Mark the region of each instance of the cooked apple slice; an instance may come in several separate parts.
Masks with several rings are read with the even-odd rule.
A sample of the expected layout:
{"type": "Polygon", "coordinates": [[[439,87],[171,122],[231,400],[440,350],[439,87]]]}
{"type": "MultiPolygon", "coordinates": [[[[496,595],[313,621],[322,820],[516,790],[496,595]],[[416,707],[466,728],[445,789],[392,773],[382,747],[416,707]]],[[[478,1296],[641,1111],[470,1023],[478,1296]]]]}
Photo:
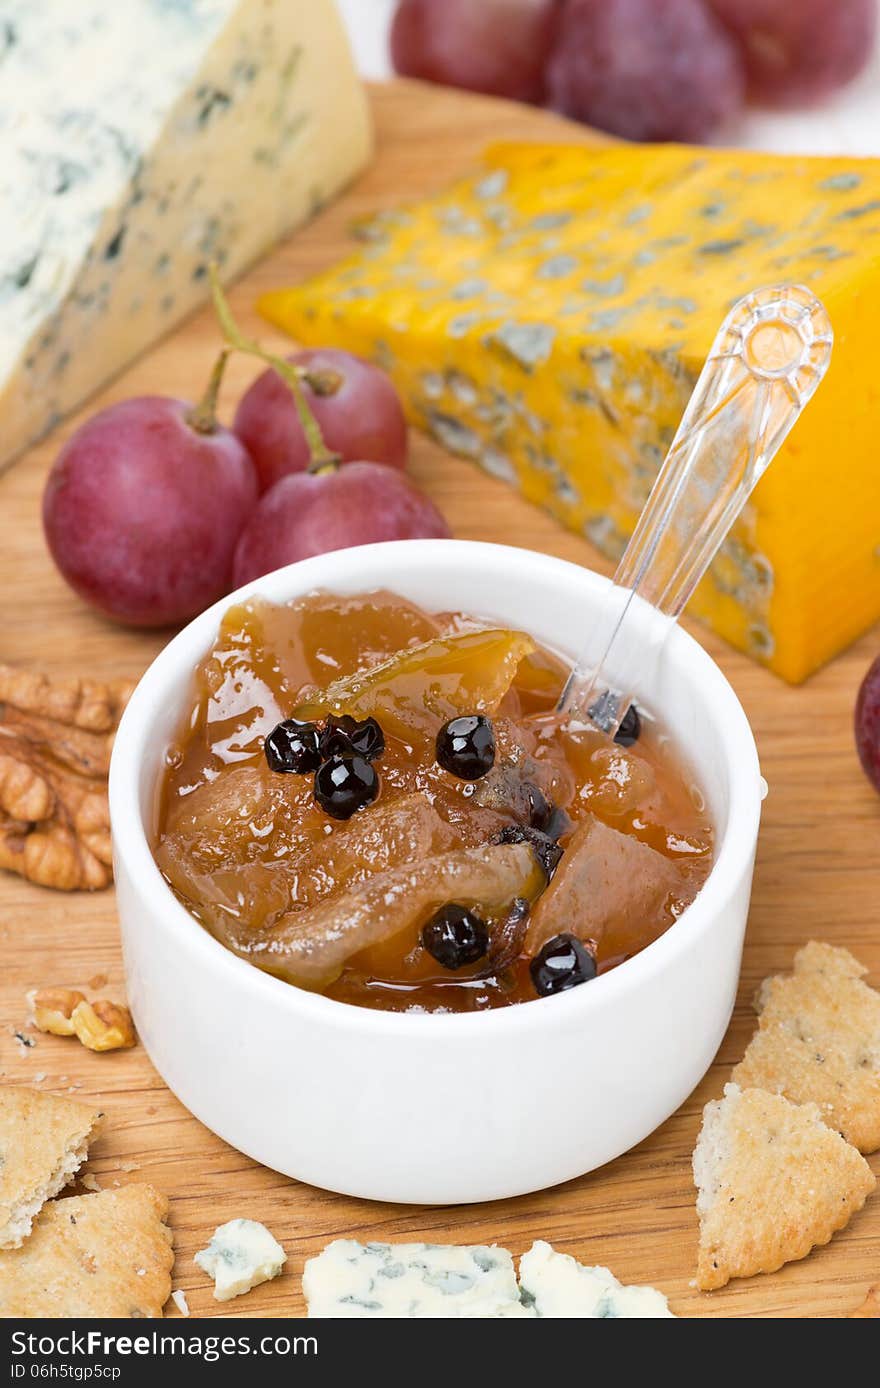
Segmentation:
{"type": "Polygon", "coordinates": [[[573,933],[597,950],[600,957],[627,955],[664,932],[693,894],[688,887],[686,868],[629,835],[622,834],[592,816],[580,824],[567,845],[556,874],[531,916],[526,948],[532,956],[551,938],[563,932],[573,933]]]}
{"type": "Polygon", "coordinates": [[[248,933],[271,927],[290,912],[294,890],[296,904],[307,909],[390,868],[416,862],[460,846],[456,832],[423,795],[409,795],[377,806],[367,815],[358,815],[331,835],[303,833],[298,837],[283,820],[284,805],[278,807],[279,828],[263,835],[262,844],[273,849],[269,860],[233,850],[247,840],[239,833],[242,816],[260,825],[260,811],[246,793],[265,785],[266,778],[252,768],[237,770],[192,794],[196,812],[185,819],[191,833],[185,837],[180,823],[176,834],[166,835],[156,848],[156,859],[167,880],[204,924],[225,941],[231,928],[245,939],[248,933]],[[239,836],[227,845],[230,817],[219,813],[230,799],[223,789],[241,787],[241,800],[233,799],[239,815],[232,823],[239,836]],[[212,806],[209,792],[217,792],[212,806]]]}
{"type": "Polygon", "coordinates": [[[272,609],[269,604],[254,600],[228,608],[223,617],[214,646],[199,668],[199,682],[208,743],[224,762],[240,761],[259,750],[263,738],[283,718],[295,695],[296,685],[291,688],[277,659],[273,656],[265,626],[272,609]]]}
{"type": "Polygon", "coordinates": [[[364,663],[387,662],[393,654],[415,642],[428,643],[441,634],[444,619],[432,617],[385,591],[343,599],[327,594],[313,594],[306,600],[283,606],[255,598],[229,608],[223,617],[214,646],[199,668],[199,685],[210,742],[220,749],[224,760],[236,761],[260,749],[264,737],[292,708],[299,690],[327,678],[327,667],[348,678],[364,663]]]}
{"type": "Polygon", "coordinates": [[[313,908],[286,914],[274,929],[249,940],[241,933],[227,940],[231,947],[262,969],[307,989],[322,989],[334,981],[352,956],[409,929],[415,945],[417,929],[433,910],[449,902],[459,902],[492,915],[517,898],[533,900],[541,890],[546,878],[529,844],[491,845],[434,857],[376,874],[360,885],[313,908]]]}
{"type": "Polygon", "coordinates": [[[520,661],[536,649],[527,634],[503,629],[486,629],[433,639],[410,648],[370,668],[331,683],[325,690],[307,694],[294,711],[298,719],[317,719],[329,713],[347,713],[358,717],[375,716],[386,732],[406,740],[415,734],[426,738],[433,737],[442,723],[461,713],[493,714],[513,681],[520,661]]]}

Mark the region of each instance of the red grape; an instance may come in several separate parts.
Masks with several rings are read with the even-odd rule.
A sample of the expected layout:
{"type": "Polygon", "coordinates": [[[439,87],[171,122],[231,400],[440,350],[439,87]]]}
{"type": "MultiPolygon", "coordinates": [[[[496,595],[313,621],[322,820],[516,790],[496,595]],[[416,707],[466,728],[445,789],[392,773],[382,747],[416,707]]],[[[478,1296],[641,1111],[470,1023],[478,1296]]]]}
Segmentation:
{"type": "Polygon", "coordinates": [[[450,530],[434,504],[400,471],[378,463],[355,461],[333,470],[311,473],[298,473],[281,479],[261,498],[239,541],[235,556],[234,585],[238,587],[270,571],[311,556],[342,548],[396,539],[449,538],[450,530]]]}
{"type": "Polygon", "coordinates": [[[568,0],[547,70],[550,103],[562,113],[629,139],[701,141],[740,111],[744,99],[744,72],[735,41],[699,0],[568,0]]]}
{"type": "Polygon", "coordinates": [[[391,50],[395,71],[406,76],[526,102],[539,103],[544,96],[544,70],[561,6],[559,0],[401,0],[392,22],[391,50]]]}
{"type": "Polygon", "coordinates": [[[877,0],[709,0],[710,6],[741,43],[750,90],[760,100],[780,107],[818,101],[859,74],[872,52],[877,23],[877,0]]]}
{"type": "MultiPolygon", "coordinates": [[[[376,366],[340,349],[315,349],[301,352],[287,359],[295,365],[342,380],[334,393],[320,394],[302,380],[303,391],[329,450],[347,461],[369,458],[396,468],[405,468],[407,453],[407,425],[400,401],[391,380],[376,366]]],[[[240,401],[232,426],[253,459],[263,492],[285,475],[306,470],[310,460],[310,451],[298,417],[291,389],[271,367],[256,379],[240,401]]]]}
{"type": "Polygon", "coordinates": [[[855,714],[855,730],[857,750],[863,769],[877,790],[880,791],[880,656],[871,666],[861,686],[857,700],[855,714]]]}
{"type": "Polygon", "coordinates": [[[43,521],[49,549],[63,576],[80,596],[114,620],[137,626],[161,626],[185,622],[229,590],[234,549],[242,527],[256,503],[258,492],[255,470],[243,444],[231,431],[216,426],[209,432],[199,432],[187,422],[192,407],[182,401],[157,395],[126,400],[98,413],[78,429],[63,448],[49,474],[43,500],[43,521]]]}

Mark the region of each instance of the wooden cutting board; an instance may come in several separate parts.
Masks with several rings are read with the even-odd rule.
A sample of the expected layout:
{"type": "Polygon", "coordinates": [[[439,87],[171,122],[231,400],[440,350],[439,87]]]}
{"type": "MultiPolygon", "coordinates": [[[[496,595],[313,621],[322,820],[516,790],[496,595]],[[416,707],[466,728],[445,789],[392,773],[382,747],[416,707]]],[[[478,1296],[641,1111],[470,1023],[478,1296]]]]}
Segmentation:
{"type": "MultiPolygon", "coordinates": [[[[729,677],[752,720],[770,792],[765,807],[743,973],[735,1019],[710,1072],[679,1113],[638,1148],[600,1171],[542,1194],[481,1206],[424,1209],[367,1203],[309,1188],[252,1163],[200,1126],[165,1088],[142,1049],[99,1055],[86,1053],[76,1041],[40,1035],[26,1051],[12,1036],[26,1021],[25,992],[34,986],[82,986],[102,972],[110,978],[105,994],[125,996],[112,894],[70,895],[40,890],[0,873],[0,1068],[3,1080],[96,1099],[109,1115],[89,1168],[105,1187],[148,1179],[170,1197],[176,1252],[174,1286],[185,1289],[193,1315],[303,1315],[302,1263],[333,1238],[503,1243],[518,1255],[538,1237],[586,1262],[607,1264],[624,1282],[653,1282],[680,1316],[767,1317],[842,1316],[861,1302],[870,1283],[880,1281],[880,1193],[830,1246],[774,1275],[737,1283],[709,1296],[692,1289],[697,1228],[690,1160],[704,1102],[719,1095],[753,1028],[750,998],[761,977],[789,966],[795,948],[813,936],[851,947],[880,986],[880,802],[860,772],[853,747],[852,712],[859,681],[880,645],[876,631],[799,689],[788,688],[700,627],[692,628],[729,677]],[[220,1306],[192,1259],[218,1223],[240,1216],[263,1220],[284,1245],[290,1257],[283,1276],[239,1300],[220,1306]]],[[[372,168],[347,195],[240,281],[231,298],[242,324],[273,341],[251,308],[259,292],[321,269],[349,250],[352,219],[436,189],[476,164],[482,147],[496,138],[598,138],[549,115],[497,102],[397,81],[373,91],[379,151],[372,168]]],[[[77,421],[71,420],[0,478],[0,659],[37,663],[53,671],[112,676],[140,674],[168,637],[123,632],[88,612],[61,582],[44,549],[38,508],[46,469],[77,421]]],[[[459,537],[511,542],[601,569],[608,567],[589,546],[480,471],[414,436],[412,473],[441,506],[459,537]]],[[[146,391],[198,397],[217,346],[211,314],[203,311],[131,368],[88,409],[146,391]]],[[[227,413],[254,369],[234,361],[223,392],[227,413]]]]}

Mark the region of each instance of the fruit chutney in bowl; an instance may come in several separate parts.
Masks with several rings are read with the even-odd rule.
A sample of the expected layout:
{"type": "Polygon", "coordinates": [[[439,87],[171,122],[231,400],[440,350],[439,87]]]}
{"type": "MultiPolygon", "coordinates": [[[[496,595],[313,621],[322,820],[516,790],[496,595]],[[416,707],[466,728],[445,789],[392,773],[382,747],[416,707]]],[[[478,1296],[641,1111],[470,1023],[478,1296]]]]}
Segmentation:
{"type": "Polygon", "coordinates": [[[397,1011],[471,1011],[520,1003],[586,983],[643,949],[667,929],[695,897],[711,868],[713,833],[706,802],[684,759],[650,715],[631,708],[614,742],[593,726],[572,732],[554,712],[569,666],[525,633],[459,613],[431,613],[395,593],[380,591],[346,598],[318,591],[285,605],[254,597],[225,611],[216,642],[198,666],[193,694],[167,761],[155,851],[159,868],[182,903],[224,946],[277,978],[351,1004],[397,1011]]]}
{"type": "MultiPolygon", "coordinates": [[[[368,1198],[434,1203],[489,1199],[536,1189],[590,1170],[643,1138],[680,1104],[705,1071],[727,1026],[736,988],[759,816],[760,776],[748,722],[720,671],[686,632],[674,630],[615,738],[559,719],[556,704],[583,636],[608,593],[607,581],[573,565],[501,546],[445,541],[406,541],[331,553],[264,577],[197,619],[153,662],[125,713],[111,769],[111,804],[119,902],[129,993],[140,1034],[158,1070],[194,1114],[241,1150],[293,1177],[368,1198]]],[[[651,611],[636,614],[650,636],[651,611]]]]}

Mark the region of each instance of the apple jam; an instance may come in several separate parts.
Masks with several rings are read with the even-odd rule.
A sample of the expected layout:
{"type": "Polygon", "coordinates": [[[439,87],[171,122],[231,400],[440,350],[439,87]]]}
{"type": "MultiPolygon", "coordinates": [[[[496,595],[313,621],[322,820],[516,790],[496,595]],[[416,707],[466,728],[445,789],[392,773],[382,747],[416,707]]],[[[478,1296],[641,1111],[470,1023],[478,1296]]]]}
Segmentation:
{"type": "Polygon", "coordinates": [[[226,612],[216,643],[197,670],[191,697],[162,782],[155,856],[168,884],[199,922],[234,953],[290,983],[357,1005],[399,1011],[472,1011],[519,1003],[588,982],[644,948],[667,929],[696,895],[711,868],[713,833],[702,798],[682,760],[651,718],[632,709],[615,742],[595,728],[574,732],[553,713],[567,672],[564,662],[523,634],[450,613],[428,614],[396,595],[379,592],[345,599],[320,592],[286,606],[253,600],[226,612]]]}

